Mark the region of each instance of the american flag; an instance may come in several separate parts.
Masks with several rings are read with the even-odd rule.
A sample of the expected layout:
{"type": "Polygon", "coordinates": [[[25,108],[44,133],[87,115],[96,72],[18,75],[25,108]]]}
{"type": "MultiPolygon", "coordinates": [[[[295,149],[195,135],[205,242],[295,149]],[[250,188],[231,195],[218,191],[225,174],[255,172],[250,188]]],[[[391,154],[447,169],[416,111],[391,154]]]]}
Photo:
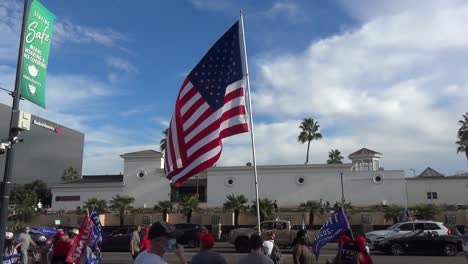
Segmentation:
{"type": "Polygon", "coordinates": [[[243,42],[241,28],[237,21],[214,45],[184,80],[176,101],[175,108],[170,124],[166,141],[165,160],[165,169],[166,177],[178,186],[189,178],[213,166],[218,160],[222,151],[222,139],[240,133],[248,132],[244,95],[246,84],[246,78],[242,48],[243,42]]]}

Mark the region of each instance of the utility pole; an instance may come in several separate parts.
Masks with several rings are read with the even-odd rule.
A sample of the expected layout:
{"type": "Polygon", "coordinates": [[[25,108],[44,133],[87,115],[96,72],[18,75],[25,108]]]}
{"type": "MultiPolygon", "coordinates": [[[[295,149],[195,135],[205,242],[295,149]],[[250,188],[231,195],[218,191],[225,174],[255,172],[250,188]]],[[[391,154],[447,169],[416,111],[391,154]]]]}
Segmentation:
{"type": "Polygon", "coordinates": [[[5,231],[8,219],[8,211],[10,188],[12,178],[15,149],[15,145],[18,141],[19,129],[14,127],[14,115],[18,112],[21,95],[20,93],[21,81],[21,76],[23,65],[24,39],[25,28],[29,12],[29,0],[24,0],[23,16],[19,49],[15,82],[15,88],[13,94],[12,110],[10,120],[10,126],[8,140],[10,144],[9,148],[6,149],[6,155],[4,177],[1,187],[0,192],[1,205],[0,212],[0,259],[3,260],[4,254],[5,231]]]}

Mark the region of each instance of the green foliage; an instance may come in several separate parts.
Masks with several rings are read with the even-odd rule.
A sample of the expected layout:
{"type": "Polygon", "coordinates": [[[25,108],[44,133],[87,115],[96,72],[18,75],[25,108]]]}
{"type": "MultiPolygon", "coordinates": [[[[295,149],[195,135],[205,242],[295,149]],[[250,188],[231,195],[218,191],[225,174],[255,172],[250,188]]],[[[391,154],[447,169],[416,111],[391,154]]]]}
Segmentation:
{"type": "Polygon", "coordinates": [[[341,152],[337,149],[333,150],[332,149],[329,153],[329,159],[327,161],[328,164],[340,164],[344,162],[342,161],[344,158],[345,157],[341,156],[341,152]]]}
{"type": "Polygon", "coordinates": [[[387,220],[393,219],[394,223],[398,222],[398,217],[402,214],[404,209],[402,206],[396,205],[388,205],[383,208],[384,212],[384,218],[387,220]]]}
{"type": "Polygon", "coordinates": [[[227,201],[224,202],[223,207],[226,210],[230,210],[234,211],[234,225],[238,225],[238,219],[240,212],[240,211],[244,211],[246,209],[246,205],[245,205],[248,201],[248,199],[242,194],[237,196],[234,194],[229,194],[231,195],[227,195],[227,201]]]}
{"type": "Polygon", "coordinates": [[[320,207],[320,203],[317,201],[312,201],[310,200],[300,204],[300,208],[304,211],[309,212],[309,225],[313,225],[315,211],[319,209],[320,207]]]}
{"type": "Polygon", "coordinates": [[[171,201],[167,200],[165,201],[159,201],[157,205],[154,205],[154,209],[160,211],[172,212],[173,208],[173,205],[171,201]]]}
{"type": "Polygon", "coordinates": [[[66,182],[77,180],[81,179],[80,178],[80,174],[79,176],[78,171],[71,166],[64,170],[62,177],[62,180],[66,182]]]}
{"type": "Polygon", "coordinates": [[[119,210],[120,220],[120,226],[124,225],[124,219],[125,211],[132,208],[131,206],[135,199],[133,197],[116,195],[110,202],[110,208],[117,210],[119,210]]]}
{"type": "Polygon", "coordinates": [[[198,206],[199,203],[198,198],[196,195],[191,195],[193,196],[183,196],[180,200],[179,204],[182,208],[187,217],[187,223],[191,223],[191,220],[192,212],[197,210],[199,209],[198,206]]]}
{"type": "Polygon", "coordinates": [[[310,142],[313,140],[318,140],[322,138],[322,134],[319,131],[320,126],[318,122],[313,119],[309,117],[310,118],[304,118],[299,127],[302,130],[298,136],[297,141],[303,144],[307,142],[308,144],[306,156],[306,164],[308,163],[309,157],[310,142]]]}
{"type": "Polygon", "coordinates": [[[107,201],[103,199],[100,199],[93,197],[84,202],[84,207],[90,210],[90,211],[96,208],[97,212],[100,213],[104,213],[107,208],[107,201]]]}
{"type": "Polygon", "coordinates": [[[466,158],[468,164],[468,112],[463,115],[461,120],[459,120],[460,127],[457,132],[457,137],[458,141],[456,141],[457,146],[458,144],[457,150],[457,154],[460,153],[465,153],[466,158]]]}
{"type": "Polygon", "coordinates": [[[412,210],[417,219],[424,220],[433,220],[435,216],[443,211],[443,209],[435,205],[431,204],[420,204],[413,207],[412,210]]]}
{"type": "MultiPolygon", "coordinates": [[[[264,221],[266,219],[271,216],[273,209],[273,201],[267,198],[259,198],[259,205],[260,221],[264,221]]],[[[256,213],[257,205],[256,206],[256,201],[252,201],[253,205],[251,210],[256,213]]]]}
{"type": "Polygon", "coordinates": [[[37,204],[40,200],[44,207],[46,207],[51,206],[52,196],[51,190],[50,189],[46,183],[40,180],[37,180],[30,183],[24,185],[25,189],[35,193],[38,200],[34,203],[37,204]]]}
{"type": "Polygon", "coordinates": [[[160,140],[160,149],[163,153],[164,152],[166,148],[166,144],[168,133],[168,128],[166,128],[162,133],[164,137],[160,140]]]}

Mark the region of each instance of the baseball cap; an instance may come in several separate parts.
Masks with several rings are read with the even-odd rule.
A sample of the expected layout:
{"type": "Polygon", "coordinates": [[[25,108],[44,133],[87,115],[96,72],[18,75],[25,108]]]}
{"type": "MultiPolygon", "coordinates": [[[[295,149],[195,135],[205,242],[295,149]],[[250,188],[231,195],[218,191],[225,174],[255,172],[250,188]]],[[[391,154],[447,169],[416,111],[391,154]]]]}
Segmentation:
{"type": "Polygon", "coordinates": [[[5,235],[5,239],[12,239],[13,237],[13,233],[11,232],[6,232],[5,235]]]}
{"type": "Polygon", "coordinates": [[[205,247],[212,248],[215,242],[215,239],[213,235],[207,232],[201,232],[199,235],[199,239],[200,241],[205,247]]]}
{"type": "Polygon", "coordinates": [[[175,227],[162,221],[159,221],[153,224],[152,224],[149,230],[148,237],[149,240],[159,237],[165,236],[170,238],[174,238],[176,239],[182,236],[183,232],[175,229],[175,227]]]}

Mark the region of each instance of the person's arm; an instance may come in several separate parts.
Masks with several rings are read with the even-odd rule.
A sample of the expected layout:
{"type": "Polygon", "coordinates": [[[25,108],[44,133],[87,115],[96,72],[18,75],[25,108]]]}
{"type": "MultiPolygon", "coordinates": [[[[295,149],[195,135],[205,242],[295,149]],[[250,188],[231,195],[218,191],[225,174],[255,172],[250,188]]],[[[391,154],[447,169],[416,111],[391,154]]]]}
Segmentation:
{"type": "Polygon", "coordinates": [[[130,242],[130,250],[132,257],[135,253],[134,248],[135,240],[133,234],[130,242]]]}
{"type": "Polygon", "coordinates": [[[183,246],[177,243],[175,249],[174,253],[176,254],[179,259],[179,262],[182,264],[186,264],[188,263],[186,259],[185,260],[184,250],[183,246]]]}

